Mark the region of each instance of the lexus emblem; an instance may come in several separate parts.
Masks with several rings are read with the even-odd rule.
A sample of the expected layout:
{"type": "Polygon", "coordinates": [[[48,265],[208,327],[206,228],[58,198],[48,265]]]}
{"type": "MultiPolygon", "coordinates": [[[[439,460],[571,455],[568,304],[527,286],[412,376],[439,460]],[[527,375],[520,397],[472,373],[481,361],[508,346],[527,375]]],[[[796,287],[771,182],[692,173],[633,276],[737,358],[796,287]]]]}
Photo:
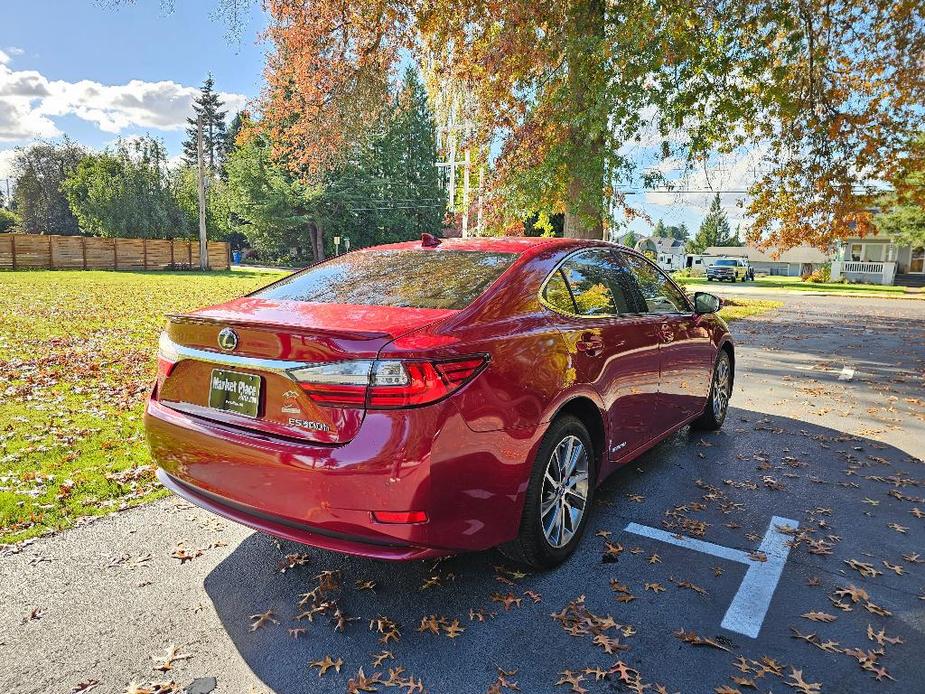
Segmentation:
{"type": "Polygon", "coordinates": [[[221,348],[226,351],[233,351],[238,346],[238,334],[232,329],[226,327],[219,332],[218,337],[218,343],[221,348]]]}

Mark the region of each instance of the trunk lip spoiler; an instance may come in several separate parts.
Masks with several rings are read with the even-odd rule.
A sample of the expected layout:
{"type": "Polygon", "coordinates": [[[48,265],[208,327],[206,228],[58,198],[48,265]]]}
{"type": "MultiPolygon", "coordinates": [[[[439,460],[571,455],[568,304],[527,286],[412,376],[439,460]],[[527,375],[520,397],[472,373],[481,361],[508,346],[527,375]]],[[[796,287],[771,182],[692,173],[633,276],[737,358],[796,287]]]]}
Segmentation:
{"type": "Polygon", "coordinates": [[[314,365],[317,362],[311,362],[271,359],[226,353],[191,347],[179,344],[167,337],[165,338],[170,341],[172,350],[177,357],[176,362],[187,360],[192,360],[221,365],[257,369],[282,375],[294,381],[296,380],[289,371],[314,365]]]}
{"type": "Polygon", "coordinates": [[[236,325],[250,328],[268,330],[283,330],[290,331],[296,334],[319,334],[336,338],[369,340],[376,339],[394,339],[391,333],[383,331],[365,331],[332,329],[289,323],[268,322],[263,320],[248,321],[240,317],[228,318],[179,314],[167,314],[165,318],[174,323],[191,323],[207,325],[236,325]]]}

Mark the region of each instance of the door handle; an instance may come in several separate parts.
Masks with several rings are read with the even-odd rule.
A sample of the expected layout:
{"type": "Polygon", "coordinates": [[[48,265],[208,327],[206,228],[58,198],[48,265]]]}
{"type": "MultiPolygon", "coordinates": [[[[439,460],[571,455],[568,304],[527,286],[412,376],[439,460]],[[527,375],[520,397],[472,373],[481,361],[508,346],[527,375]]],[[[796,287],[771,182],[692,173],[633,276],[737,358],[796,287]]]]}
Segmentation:
{"type": "Polygon", "coordinates": [[[667,343],[674,341],[674,331],[669,323],[664,323],[660,325],[660,330],[662,341],[667,343]]]}
{"type": "Polygon", "coordinates": [[[576,344],[577,350],[587,353],[590,356],[597,356],[603,352],[604,346],[604,342],[600,336],[592,333],[583,333],[576,344]]]}

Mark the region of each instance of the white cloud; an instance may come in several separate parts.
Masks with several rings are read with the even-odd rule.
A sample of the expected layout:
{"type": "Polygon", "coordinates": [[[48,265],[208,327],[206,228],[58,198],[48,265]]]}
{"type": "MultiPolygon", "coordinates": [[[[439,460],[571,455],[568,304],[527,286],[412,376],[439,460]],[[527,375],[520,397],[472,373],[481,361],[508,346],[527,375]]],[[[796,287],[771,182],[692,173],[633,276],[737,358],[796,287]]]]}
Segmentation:
{"type": "MultiPolygon", "coordinates": [[[[102,131],[117,134],[130,127],[149,128],[166,131],[183,129],[186,125],[186,118],[192,111],[192,102],[199,92],[197,87],[185,86],[172,81],[148,82],[135,79],[123,85],[107,85],[89,80],[74,82],[48,79],[39,72],[30,70],[14,70],[8,66],[12,58],[0,49],[0,141],[16,141],[39,137],[52,137],[62,134],[52,119],[72,115],[94,124],[102,131]]],[[[243,108],[247,98],[240,94],[220,93],[230,113],[243,108]]]]}
{"type": "Polygon", "coordinates": [[[16,152],[12,149],[5,150],[0,150],[0,185],[2,185],[4,194],[6,193],[4,179],[8,178],[12,178],[12,161],[16,152]]]}
{"type": "Polygon", "coordinates": [[[13,46],[8,46],[6,49],[7,54],[10,56],[19,56],[24,54],[25,50],[19,47],[13,46]]]}

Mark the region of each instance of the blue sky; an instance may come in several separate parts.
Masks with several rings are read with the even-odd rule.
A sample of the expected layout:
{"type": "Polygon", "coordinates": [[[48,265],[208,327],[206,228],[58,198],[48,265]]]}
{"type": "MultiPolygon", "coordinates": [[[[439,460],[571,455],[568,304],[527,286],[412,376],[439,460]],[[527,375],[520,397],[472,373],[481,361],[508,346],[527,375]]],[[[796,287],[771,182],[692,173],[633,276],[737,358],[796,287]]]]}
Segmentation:
{"type": "Polygon", "coordinates": [[[257,41],[266,21],[255,2],[240,42],[226,36],[225,23],[211,16],[217,3],[210,0],[179,0],[171,13],[166,11],[160,0],[139,0],[133,5],[112,9],[91,0],[6,0],[0,32],[0,179],[7,175],[11,150],[41,136],[52,138],[65,134],[87,146],[101,148],[117,138],[148,133],[163,139],[172,155],[178,154],[191,98],[209,72],[213,73],[218,91],[228,94],[228,105],[239,107],[260,93],[265,46],[257,41]]]}
{"type": "MultiPolygon", "coordinates": [[[[258,40],[266,21],[258,2],[254,2],[240,41],[228,36],[222,19],[212,17],[219,0],[140,0],[115,10],[96,0],[5,0],[0,25],[0,186],[7,175],[14,149],[40,138],[52,139],[66,134],[83,145],[99,149],[119,138],[148,133],[165,141],[170,156],[178,156],[192,99],[208,72],[213,74],[217,89],[225,95],[230,115],[260,93],[266,46],[258,40]]],[[[661,218],[668,224],[685,223],[695,232],[709,205],[710,194],[676,196],[650,193],[627,198],[655,221],[661,218]]],[[[745,172],[741,159],[734,159],[707,174],[690,172],[687,187],[740,189],[745,172]]],[[[738,195],[724,195],[722,199],[734,227],[743,214],[736,206],[738,195]]],[[[638,219],[630,225],[637,232],[648,233],[652,225],[638,219]]],[[[634,146],[643,161],[652,147],[634,146]]]]}

